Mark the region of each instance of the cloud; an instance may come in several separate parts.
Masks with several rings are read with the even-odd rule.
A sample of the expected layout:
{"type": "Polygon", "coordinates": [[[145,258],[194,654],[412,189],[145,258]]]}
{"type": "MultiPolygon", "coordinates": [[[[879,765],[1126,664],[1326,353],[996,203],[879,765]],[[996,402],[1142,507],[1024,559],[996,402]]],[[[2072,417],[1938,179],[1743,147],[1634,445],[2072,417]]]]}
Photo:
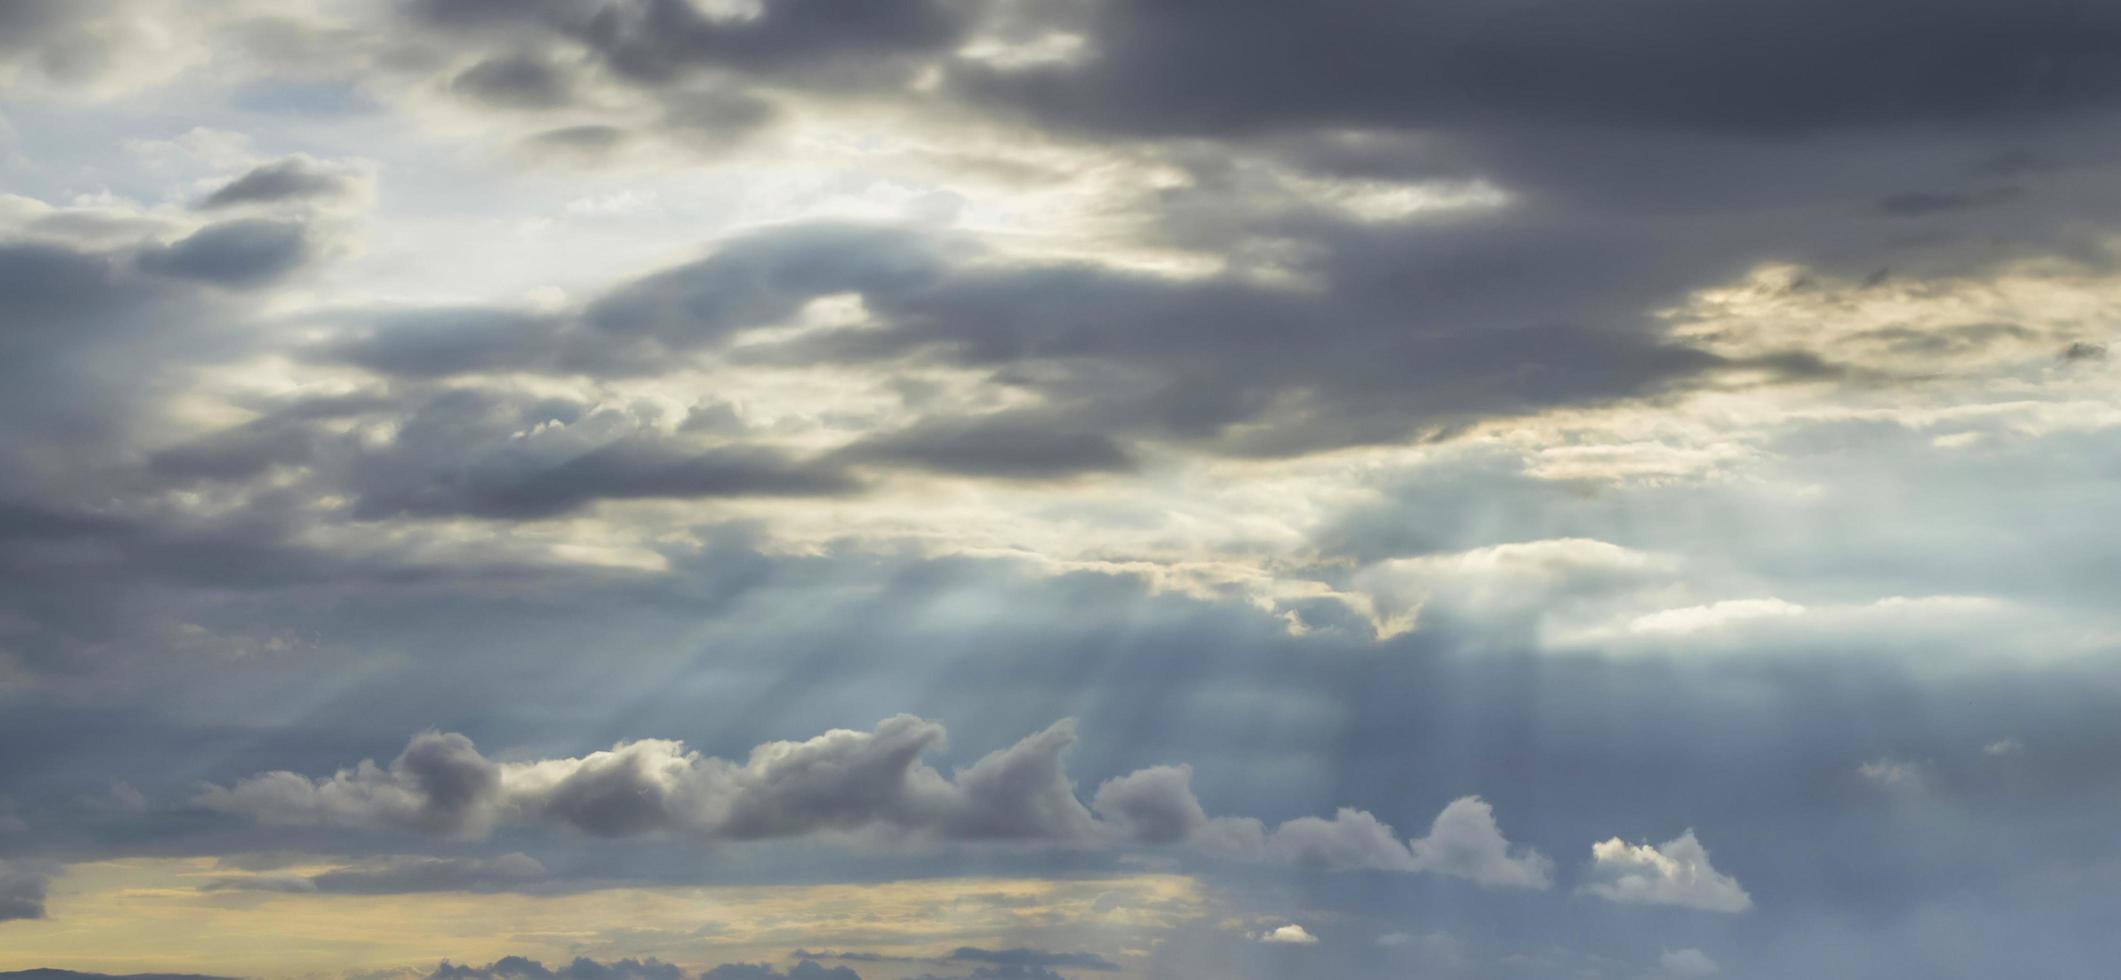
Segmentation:
{"type": "Polygon", "coordinates": [[[1408,129],[1539,124],[1570,120],[1612,129],[1676,129],[1778,134],[1913,122],[1947,123],[2111,105],[2121,86],[2113,67],[2093,53],[2121,38],[2121,21],[2077,4],[2039,0],[2006,16],[1988,3],[1952,2],[1933,10],[1920,44],[1885,52],[1867,41],[1901,26],[1904,9],[1892,0],[1744,4],[1715,13],[1678,0],[1661,0],[1610,11],[1551,1],[1499,12],[1471,0],[1407,7],[1338,0],[1297,10],[1264,0],[1210,5],[1100,5],[1086,26],[1092,59],[1031,70],[958,69],[959,81],[976,95],[1025,107],[1051,122],[1138,132],[1214,134],[1333,124],[1408,129]],[[1269,60],[1292,66],[1271,82],[1250,69],[1269,60]],[[1824,59],[1827,70],[1805,70],[1809,58],[1824,59]]]}
{"type": "MultiPolygon", "coordinates": [[[[1400,283],[1350,282],[1327,288],[1278,287],[1239,275],[1181,278],[1075,262],[1011,260],[968,236],[886,225],[809,221],[749,231],[720,242],[706,257],[616,284],[579,310],[557,317],[484,310],[456,326],[444,311],[405,317],[401,326],[354,330],[314,349],[320,360],[345,359],[382,371],[431,376],[501,369],[628,376],[715,354],[762,366],[795,365],[873,371],[908,363],[986,374],[1020,394],[1007,411],[928,411],[905,424],[862,431],[839,451],[845,461],[921,468],[962,475],[1025,479],[1130,471],[1144,441],[1227,455],[1283,456],[1439,434],[1485,419],[1660,392],[1725,366],[1721,361],[1637,330],[1554,322],[1461,297],[1422,305],[1434,321],[1418,333],[1400,329],[1409,299],[1400,283]],[[814,300],[851,295],[860,299],[867,322],[775,336],[755,332],[787,323],[814,300]]],[[[1451,276],[1437,288],[1456,291],[1463,277],[1451,276]]]]}
{"type": "Polygon", "coordinates": [[[1209,818],[1191,790],[1191,766],[1179,765],[1150,767],[1107,781],[1099,786],[1093,798],[1092,807],[1100,817],[1115,824],[1133,840],[1151,844],[1168,844],[1186,840],[1208,825],[1209,818]]]}
{"type": "Polygon", "coordinates": [[[1469,879],[1490,886],[1543,889],[1551,886],[1551,861],[1529,848],[1509,844],[1495,824],[1491,806],[1477,797],[1463,797],[1446,806],[1434,820],[1428,835],[1402,843],[1391,827],[1365,811],[1342,807],[1331,820],[1307,816],[1283,823],[1265,838],[1262,851],[1268,858],[1300,866],[1334,870],[1375,870],[1431,873],[1469,879]]]}
{"type": "MultiPolygon", "coordinates": [[[[476,838],[504,825],[543,824],[608,838],[674,835],[709,841],[760,841],[821,834],[871,832],[958,841],[996,841],[1082,848],[1183,843],[1210,855],[1336,871],[1364,870],[1447,875],[1496,887],[1550,888],[1551,861],[1502,837],[1489,805],[1475,796],[1455,800],[1439,813],[1426,836],[1404,843],[1390,826],[1366,811],[1342,807],[1332,818],[1302,817],[1282,823],[1269,834],[1255,818],[1209,817],[1191,791],[1189,766],[1156,766],[1105,781],[1085,807],[1062,761],[1078,735],[1067,719],[945,776],[920,760],[946,743],[942,725],[901,714],[866,732],[838,729],[803,742],[773,742],[758,746],[744,763],[700,755],[671,740],[637,740],[582,757],[512,762],[489,761],[463,735],[431,732],[418,736],[386,767],[368,761],[319,780],[280,770],[209,788],[193,800],[199,806],[276,825],[350,827],[476,838]]],[[[490,862],[408,861],[315,876],[319,890],[421,888],[436,883],[535,880],[544,870],[520,854],[490,862]]]]}
{"type": "Polygon", "coordinates": [[[219,879],[206,886],[209,891],[256,891],[363,895],[384,895],[434,891],[490,892],[522,889],[546,879],[549,872],[541,862],[517,851],[492,858],[462,858],[406,856],[366,860],[308,876],[262,875],[219,879]]]}
{"type": "Polygon", "coordinates": [[[1343,807],[1332,818],[1300,817],[1283,823],[1266,838],[1265,853],[1271,858],[1299,866],[1329,870],[1370,870],[1413,871],[1416,867],[1412,856],[1390,826],[1366,811],[1343,807]]]}
{"type": "Polygon", "coordinates": [[[868,79],[902,56],[945,50],[961,30],[948,5],[930,0],[880,0],[848,9],[825,0],[789,0],[759,5],[747,16],[716,16],[701,6],[638,0],[617,0],[590,8],[558,3],[495,4],[481,0],[422,0],[409,8],[418,22],[474,37],[521,27],[580,50],[616,77],[641,87],[659,87],[710,71],[737,71],[816,83],[844,72],[868,79]]]}
{"type": "Polygon", "coordinates": [[[2067,363],[2104,361],[2108,355],[2108,349],[2105,345],[2083,341],[2072,341],[2059,355],[2060,359],[2067,363]]]}
{"type": "MultiPolygon", "coordinates": [[[[347,516],[366,521],[400,518],[466,516],[497,520],[534,520],[558,516],[610,500],[830,497],[854,494],[863,484],[842,468],[764,445],[722,439],[718,434],[669,427],[654,403],[599,403],[501,390],[414,387],[388,396],[361,394],[332,399],[295,398],[272,407],[251,421],[161,449],[149,459],[158,475],[178,481],[249,481],[277,468],[303,476],[318,491],[347,497],[347,516]],[[349,424],[376,433],[377,438],[348,438],[349,424]]],[[[447,344],[425,352],[441,362],[453,356],[447,344]]],[[[422,352],[403,348],[382,356],[418,358],[422,352]]]]}
{"type": "Polygon", "coordinates": [[[445,960],[426,980],[685,980],[685,974],[679,967],[651,958],[643,960],[627,959],[605,962],[579,957],[557,969],[549,969],[537,961],[518,956],[508,956],[481,967],[452,964],[445,960]]]}
{"type": "Polygon", "coordinates": [[[1991,758],[2001,758],[2017,755],[2023,752],[2024,746],[2022,741],[2014,737],[2007,737],[1985,744],[1980,751],[1982,755],[1991,758]]]}
{"type": "Polygon", "coordinates": [[[1671,905],[1724,913],[1740,913],[1752,908],[1752,899],[1733,877],[1717,871],[1710,863],[1709,855],[1691,830],[1661,845],[1639,844],[1631,845],[1616,837],[1593,845],[1592,862],[1582,887],[1586,892],[1611,901],[1634,904],[1671,905]]]}
{"type": "Polygon", "coordinates": [[[1093,431],[1069,431],[1066,421],[1046,418],[1031,412],[1005,412],[987,416],[928,420],[907,429],[866,437],[834,455],[848,461],[910,466],[945,473],[1018,479],[1039,479],[1083,474],[1128,472],[1136,467],[1134,456],[1110,435],[1093,431]]]}
{"type": "Polygon", "coordinates": [[[1262,943],[1282,945],[1316,945],[1320,940],[1300,925],[1292,923],[1261,933],[1255,937],[1262,943]]]}
{"type": "Polygon", "coordinates": [[[766,964],[726,964],[707,970],[700,975],[700,980],[785,980],[863,980],[854,970],[846,966],[824,967],[813,961],[805,959],[783,973],[766,964]]]}
{"type": "Polygon", "coordinates": [[[274,281],[301,266],[309,257],[313,248],[305,227],[297,223],[259,219],[245,219],[212,224],[166,247],[144,251],[139,260],[141,268],[149,272],[231,288],[251,288],[274,281]]]}
{"type": "Polygon", "coordinates": [[[1921,217],[1969,210],[2007,202],[2023,192],[2017,187],[1998,187],[1956,192],[1911,192],[1891,195],[1881,199],[1877,205],[1882,213],[1898,217],[1921,217]]]}
{"type": "Polygon", "coordinates": [[[18,919],[42,919],[45,915],[45,901],[50,882],[57,875],[54,868],[43,862],[0,859],[0,922],[18,919]]]}
{"type": "Polygon", "coordinates": [[[209,58],[203,35],[223,20],[224,10],[208,9],[183,18],[167,18],[162,8],[135,0],[15,0],[0,10],[0,79],[29,97],[94,100],[125,94],[167,79],[209,58]]]}
{"type": "Polygon", "coordinates": [[[1924,784],[1926,767],[1920,763],[1888,756],[1861,763],[1857,768],[1857,775],[1879,786],[1912,791],[1920,790],[1924,784]]]}
{"type": "Polygon", "coordinates": [[[567,105],[573,98],[573,82],[566,70],[534,52],[514,52],[485,59],[455,75],[448,85],[452,91],[485,104],[502,108],[551,109],[567,105]]]}
{"type": "Polygon", "coordinates": [[[202,210],[217,210],[248,205],[264,205],[334,199],[355,193],[356,184],[350,177],[321,168],[312,158],[296,156],[257,166],[207,195],[197,206],[202,210]]]}
{"type": "Polygon", "coordinates": [[[1057,952],[1028,948],[993,950],[974,947],[959,947],[951,952],[947,958],[953,961],[978,963],[1003,967],[1032,968],[1059,968],[1105,972],[1117,971],[1121,967],[1102,957],[1088,952],[1057,952]]]}
{"type": "Polygon", "coordinates": [[[1496,823],[1491,806],[1480,798],[1467,796],[1451,802],[1435,819],[1428,835],[1410,841],[1414,867],[1423,871],[1465,878],[1491,886],[1544,889],[1552,886],[1552,862],[1538,852],[1508,843],[1496,823]]]}
{"type": "Polygon", "coordinates": [[[398,829],[457,836],[479,836],[501,822],[554,824],[603,838],[675,833],[709,840],[762,840],[828,832],[883,830],[961,840],[1029,841],[1052,844],[1089,844],[1094,830],[1092,815],[1075,798],[1059,759],[1075,739],[1072,723],[1062,722],[945,777],[919,760],[945,742],[942,726],[904,714],[884,721],[873,732],[836,730],[807,741],[761,744],[743,764],[689,752],[678,742],[645,739],[580,757],[505,764],[485,759],[462,735],[435,732],[416,737],[387,768],[368,762],[320,781],[281,771],[210,789],[195,801],[206,808],[249,816],[267,823],[398,829]]]}
{"type": "Polygon", "coordinates": [[[1676,950],[1667,950],[1660,954],[1659,967],[1664,974],[1671,977],[1702,977],[1714,975],[1720,972],[1720,966],[1700,949],[1683,948],[1676,950]]]}

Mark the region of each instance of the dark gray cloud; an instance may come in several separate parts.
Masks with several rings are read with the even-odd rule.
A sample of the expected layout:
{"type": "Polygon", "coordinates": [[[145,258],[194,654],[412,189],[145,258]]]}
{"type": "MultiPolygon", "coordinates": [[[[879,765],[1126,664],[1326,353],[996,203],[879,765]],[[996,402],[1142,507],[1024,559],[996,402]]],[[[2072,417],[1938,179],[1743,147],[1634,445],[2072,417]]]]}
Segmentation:
{"type": "Polygon", "coordinates": [[[1191,768],[1186,766],[1159,766],[1145,769],[1106,782],[1098,787],[1092,805],[1099,815],[1120,825],[1134,839],[1153,844],[1174,843],[1185,839],[1209,824],[1209,819],[1190,788],[1191,768]]]}
{"type": "Polygon", "coordinates": [[[737,443],[710,444],[663,432],[654,409],[460,389],[323,401],[296,398],[251,422],[160,450],[149,458],[152,472],[174,481],[244,481],[276,467],[301,467],[313,480],[351,495],[350,518],[376,520],[408,516],[471,516],[500,520],[525,520],[557,516],[606,500],[826,497],[855,493],[862,485],[838,463],[801,459],[771,448],[737,443]],[[349,438],[336,428],[353,419],[386,419],[394,424],[390,439],[380,442],[349,438]]]}
{"type": "Polygon", "coordinates": [[[1898,217],[1917,217],[1968,210],[2007,202],[2023,192],[2018,188],[2006,186],[1954,192],[1908,192],[1884,197],[1877,203],[1881,212],[1898,217]]]}
{"type": "Polygon", "coordinates": [[[312,248],[307,230],[299,223],[247,218],[210,225],[166,247],[146,250],[139,257],[140,268],[157,274],[233,288],[246,288],[264,285],[300,267],[309,258],[312,248]]]}
{"type": "Polygon", "coordinates": [[[271,204],[342,197],[352,192],[354,183],[346,176],[323,169],[305,158],[292,157],[256,167],[209,194],[197,206],[203,210],[215,210],[254,204],[271,204]]]}
{"type": "Polygon", "coordinates": [[[1025,479],[1103,472],[1124,472],[1135,468],[1135,458],[1112,437],[1099,432],[1069,431],[1071,419],[1051,418],[1036,412],[1011,412],[982,417],[946,418],[924,422],[904,430],[866,437],[833,455],[850,462],[906,465],[943,473],[1025,479]]]}
{"type": "Polygon", "coordinates": [[[315,352],[315,356],[354,364],[383,375],[412,378],[430,378],[492,370],[509,370],[540,367],[555,371],[576,365],[553,335],[557,325],[553,318],[510,309],[476,308],[436,308],[385,313],[373,317],[315,352]]]}
{"type": "Polygon", "coordinates": [[[567,105],[572,99],[573,84],[565,69],[532,52],[516,52],[486,59],[459,73],[450,82],[451,91],[489,105],[505,108],[550,109],[567,105]]]}
{"type": "Polygon", "coordinates": [[[378,517],[396,514],[463,514],[524,518],[557,514],[596,500],[731,496],[813,496],[843,493],[855,488],[852,480],[831,468],[797,461],[771,450],[738,446],[692,449],[658,435],[637,416],[575,402],[488,396],[469,392],[441,392],[403,423],[392,442],[380,451],[360,453],[351,460],[349,479],[359,492],[357,516],[378,517]],[[548,426],[524,438],[515,434],[548,426]]]}
{"type": "Polygon", "coordinates": [[[0,488],[43,474],[44,479],[109,461],[91,450],[108,452],[123,433],[155,422],[140,413],[179,385],[194,366],[228,356],[239,345],[231,326],[240,316],[230,296],[210,282],[161,274],[172,261],[189,272],[232,275],[241,282],[281,269],[291,255],[274,250],[289,244],[278,230],[265,233],[262,247],[239,227],[231,238],[205,235],[229,226],[215,225],[189,238],[184,261],[175,260],[178,247],[147,243],[132,247],[88,248],[36,240],[0,241],[0,287],[10,298],[0,313],[0,408],[13,421],[0,439],[11,472],[0,476],[0,488]]]}
{"type": "Polygon", "coordinates": [[[17,919],[39,919],[45,916],[45,901],[50,882],[56,873],[56,868],[43,862],[12,862],[0,858],[0,922],[17,919]]]}
{"type": "Polygon", "coordinates": [[[614,288],[566,323],[503,313],[403,318],[318,352],[409,375],[515,368],[633,370],[669,354],[716,349],[746,329],[782,323],[809,301],[834,293],[858,293],[879,323],[743,350],[752,360],[886,366],[903,357],[937,360],[992,372],[996,380],[1040,396],[1040,407],[1001,415],[928,418],[902,431],[878,433],[849,446],[841,458],[979,475],[1038,477],[1127,469],[1136,439],[1173,440],[1228,454],[1282,455],[1445,432],[1482,418],[1653,393],[1727,366],[1716,357],[1660,341],[1618,311],[1581,306],[1566,320],[1523,298],[1494,304],[1513,266],[1582,260],[1563,296],[1609,281],[1597,271],[1602,244],[1432,232],[1396,241],[1349,238],[1329,289],[1276,289],[1229,278],[1190,281],[1084,266],[951,263],[969,244],[905,229],[812,224],[771,230],[727,242],[707,258],[614,288]],[[1385,268],[1367,252],[1441,249],[1432,269],[1385,268]]]}
{"type": "Polygon", "coordinates": [[[362,494],[354,515],[369,519],[405,515],[467,515],[506,519],[528,519],[558,515],[599,500],[833,496],[850,492],[859,486],[852,478],[832,469],[804,464],[767,449],[725,448],[679,451],[646,439],[613,442],[565,458],[533,461],[506,452],[446,475],[434,482],[399,483],[384,471],[392,462],[376,458],[358,464],[378,481],[362,494]]]}
{"type": "Polygon", "coordinates": [[[2112,54],[2121,38],[2121,16],[2107,7],[2057,0],[2001,5],[1983,0],[1745,3],[1709,8],[1679,0],[1655,0],[1611,6],[1536,0],[1499,9],[1477,0],[1386,6],[1354,0],[1292,7],[1263,0],[1182,0],[1166,4],[1096,3],[1088,25],[1094,56],[1079,66],[961,75],[974,92],[1029,108],[1045,119],[1152,133],[1209,133],[1326,125],[1418,128],[1565,121],[1612,127],[1664,127],[1780,134],[1859,125],[2009,120],[2110,104],[2121,91],[2121,67],[2112,54]]]}
{"type": "Polygon", "coordinates": [[[2108,349],[2103,345],[2087,342],[2074,342],[2060,353],[2061,359],[2067,362],[2096,361],[2104,360],[2108,355],[2108,349]]]}

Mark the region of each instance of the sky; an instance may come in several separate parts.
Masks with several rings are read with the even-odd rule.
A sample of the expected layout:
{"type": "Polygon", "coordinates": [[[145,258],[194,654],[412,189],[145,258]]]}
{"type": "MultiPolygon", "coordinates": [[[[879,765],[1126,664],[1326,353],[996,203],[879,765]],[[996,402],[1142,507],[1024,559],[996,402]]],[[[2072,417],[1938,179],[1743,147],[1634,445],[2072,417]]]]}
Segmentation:
{"type": "Polygon", "coordinates": [[[2121,6],[2079,0],[0,0],[0,971],[420,980],[1236,980],[2108,977],[2121,954],[2121,389],[2121,6]]]}

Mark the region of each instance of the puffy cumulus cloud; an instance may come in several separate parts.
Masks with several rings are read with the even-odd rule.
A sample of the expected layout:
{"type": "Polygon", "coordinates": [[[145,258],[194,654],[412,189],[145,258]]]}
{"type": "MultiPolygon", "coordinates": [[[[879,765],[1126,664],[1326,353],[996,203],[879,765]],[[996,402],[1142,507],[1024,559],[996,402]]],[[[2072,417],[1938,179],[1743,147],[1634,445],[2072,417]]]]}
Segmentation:
{"type": "Polygon", "coordinates": [[[1264,853],[1271,858],[1300,866],[1334,870],[1370,870],[1413,871],[1416,866],[1406,844],[1398,838],[1392,827],[1368,812],[1352,808],[1340,808],[1332,818],[1300,817],[1281,824],[1265,840],[1264,853]]]}
{"type": "Polygon", "coordinates": [[[1262,943],[1281,945],[1316,945],[1320,940],[1299,924],[1292,923],[1256,934],[1255,938],[1262,943]]]}
{"type": "Polygon", "coordinates": [[[1132,840],[1145,844],[1190,843],[1210,853],[1256,860],[1264,847],[1264,830],[1257,820],[1237,817],[1209,817],[1191,789],[1192,768],[1186,765],[1150,767],[1100,784],[1091,804],[1096,813],[1132,840]]]}
{"type": "Polygon", "coordinates": [[[1344,807],[1330,819],[1307,817],[1285,822],[1264,839],[1263,850],[1268,857],[1302,866],[1339,870],[1362,869],[1428,873],[1464,878],[1489,886],[1542,889],[1552,886],[1552,861],[1530,848],[1511,844],[1496,825],[1491,806],[1477,797],[1463,797],[1446,806],[1435,818],[1427,835],[1402,842],[1391,827],[1367,812],[1344,807]]]}
{"type": "MultiPolygon", "coordinates": [[[[802,742],[766,742],[741,763],[701,755],[667,739],[634,741],[582,757],[515,762],[491,761],[458,733],[423,733],[387,766],[368,761],[319,780],[280,770],[205,789],[195,804],[269,824],[403,830],[458,837],[480,836],[503,824],[550,824],[607,839],[672,834],[708,841],[759,841],[810,835],[870,832],[944,840],[1011,842],[1077,848],[1183,844],[1212,856],[1337,871],[1363,870],[1446,875],[1497,887],[1550,888],[1550,859],[1504,838],[1487,803],[1474,796],[1455,800],[1436,817],[1427,836],[1403,842],[1391,827],[1367,811],[1343,807],[1330,818],[1294,818],[1269,831],[1256,818],[1208,816],[1192,791],[1188,766],[1154,766],[1103,782],[1086,807],[1062,763],[1077,734],[1067,719],[946,776],[920,760],[946,744],[942,725],[901,714],[868,731],[835,730],[802,742]]],[[[519,854],[490,861],[405,861],[341,869],[307,879],[315,890],[375,890],[532,881],[544,870],[519,854]]]]}
{"type": "Polygon", "coordinates": [[[508,956],[483,966],[457,965],[445,960],[428,976],[426,980],[685,980],[686,973],[680,968],[653,958],[640,960],[628,958],[605,963],[581,956],[557,969],[548,968],[541,962],[519,956],[508,956]]]}
{"type": "Polygon", "coordinates": [[[17,919],[39,919],[45,916],[45,901],[50,882],[56,875],[57,869],[45,862],[0,859],[0,922],[17,919]]]}
{"type": "Polygon", "coordinates": [[[211,788],[198,801],[212,809],[249,814],[269,823],[405,828],[446,835],[478,835],[490,829],[499,817],[500,768],[480,755],[469,739],[455,733],[428,733],[415,737],[386,770],[365,759],[355,768],[318,782],[286,771],[268,773],[237,784],[233,789],[211,788]]]}
{"type": "Polygon", "coordinates": [[[1593,845],[1591,863],[1582,886],[1586,892],[1618,903],[1669,905],[1726,913],[1740,913],[1752,908],[1752,899],[1733,876],[1717,871],[1710,863],[1709,854],[1690,830],[1661,845],[1629,844],[1617,837],[1593,845]]]}
{"type": "Polygon", "coordinates": [[[1086,844],[1096,831],[1090,812],[1075,798],[1060,759],[1075,738],[1072,724],[1065,721],[946,777],[919,760],[945,743],[941,725],[900,715],[867,732],[836,730],[806,741],[761,744],[744,763],[705,757],[664,739],[631,742],[582,757],[510,764],[487,760],[461,734],[432,733],[417,737],[386,767],[367,762],[321,781],[279,771],[208,790],[197,803],[271,823],[402,829],[449,835],[477,835],[504,821],[555,824],[601,838],[676,833],[712,840],[754,840],[877,829],[957,839],[1086,844]]]}
{"type": "Polygon", "coordinates": [[[1514,846],[1502,835],[1489,804],[1477,797],[1463,797],[1452,802],[1436,817],[1428,834],[1408,842],[1414,865],[1418,870],[1468,879],[1492,886],[1542,889],[1552,887],[1552,861],[1537,852],[1521,846],[1514,846]]]}
{"type": "Polygon", "coordinates": [[[1501,834],[1490,805],[1477,797],[1459,798],[1440,811],[1426,836],[1403,842],[1390,826],[1366,811],[1342,807],[1332,818],[1304,817],[1287,821],[1269,832],[1256,820],[1239,817],[1209,818],[1190,789],[1191,767],[1159,765],[1108,781],[1099,787],[1092,804],[1098,814],[1137,842],[1157,844],[1185,841],[1208,853],[1250,859],[1265,859],[1321,869],[1423,872],[1465,878],[1487,885],[1543,889],[1551,886],[1551,860],[1533,850],[1512,844],[1501,834]]]}

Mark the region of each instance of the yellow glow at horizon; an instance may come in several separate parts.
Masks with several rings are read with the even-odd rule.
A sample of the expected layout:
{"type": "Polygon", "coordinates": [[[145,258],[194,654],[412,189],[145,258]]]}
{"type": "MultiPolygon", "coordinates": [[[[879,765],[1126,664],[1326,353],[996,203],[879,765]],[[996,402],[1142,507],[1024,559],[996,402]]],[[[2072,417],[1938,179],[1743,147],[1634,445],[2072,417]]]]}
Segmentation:
{"type": "Polygon", "coordinates": [[[581,954],[601,959],[654,956],[696,970],[727,962],[783,962],[793,948],[856,948],[912,957],[940,955],[959,945],[1023,945],[1026,937],[1057,928],[1098,930],[1125,939],[1206,914],[1208,903],[1197,881],[1183,876],[1154,874],[1069,880],[965,878],[853,884],[627,888],[558,895],[431,893],[371,896],[201,889],[213,882],[252,875],[220,867],[210,858],[120,860],[74,865],[52,885],[45,919],[0,922],[0,970],[52,967],[110,973],[185,972],[264,977],[339,975],[355,972],[414,970],[423,975],[443,959],[482,964],[513,954],[557,964],[581,954]]]}

